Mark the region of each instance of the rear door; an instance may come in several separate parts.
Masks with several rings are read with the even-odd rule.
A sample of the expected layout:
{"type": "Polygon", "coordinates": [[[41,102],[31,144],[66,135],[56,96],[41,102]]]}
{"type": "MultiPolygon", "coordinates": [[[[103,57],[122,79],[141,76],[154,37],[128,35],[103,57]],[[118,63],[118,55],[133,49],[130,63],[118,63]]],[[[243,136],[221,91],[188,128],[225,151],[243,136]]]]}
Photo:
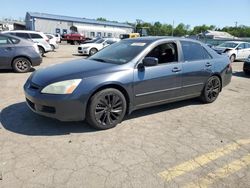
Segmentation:
{"type": "Polygon", "coordinates": [[[11,40],[9,40],[9,37],[2,35],[0,35],[0,68],[11,68],[11,63],[14,53],[14,44],[11,43],[11,40]]]}
{"type": "Polygon", "coordinates": [[[182,68],[183,66],[182,75],[182,95],[184,96],[195,95],[201,93],[207,80],[210,76],[212,73],[212,57],[200,43],[193,42],[189,41],[181,41],[181,42],[183,57],[182,68]]]}

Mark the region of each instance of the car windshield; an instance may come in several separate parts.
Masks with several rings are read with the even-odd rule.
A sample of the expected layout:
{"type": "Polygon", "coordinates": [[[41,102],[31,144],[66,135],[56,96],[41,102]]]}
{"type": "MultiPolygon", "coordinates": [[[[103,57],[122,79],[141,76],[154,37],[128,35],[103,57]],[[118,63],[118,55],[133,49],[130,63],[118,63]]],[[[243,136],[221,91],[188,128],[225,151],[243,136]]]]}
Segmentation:
{"type": "Polygon", "coordinates": [[[132,40],[128,40],[130,41],[121,41],[111,45],[105,48],[89,58],[89,59],[102,62],[106,62],[118,64],[123,64],[127,63],[133,59],[143,50],[149,45],[149,43],[143,42],[139,42],[132,40]]]}
{"type": "Polygon", "coordinates": [[[217,46],[220,47],[233,48],[234,48],[239,44],[231,42],[225,42],[227,43],[223,43],[217,46]]]}

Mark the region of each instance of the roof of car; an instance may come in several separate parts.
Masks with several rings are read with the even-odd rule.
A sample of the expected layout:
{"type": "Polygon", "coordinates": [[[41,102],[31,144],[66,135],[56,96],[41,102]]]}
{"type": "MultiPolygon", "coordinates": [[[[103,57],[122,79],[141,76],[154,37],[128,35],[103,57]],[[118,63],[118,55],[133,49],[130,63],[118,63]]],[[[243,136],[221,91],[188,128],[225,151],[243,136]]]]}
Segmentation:
{"type": "Polygon", "coordinates": [[[1,33],[8,33],[12,32],[19,33],[43,33],[38,31],[22,30],[12,30],[10,31],[4,31],[1,33]]]}
{"type": "Polygon", "coordinates": [[[247,43],[249,42],[241,41],[227,41],[224,43],[234,43],[239,44],[243,43],[247,43]]]}

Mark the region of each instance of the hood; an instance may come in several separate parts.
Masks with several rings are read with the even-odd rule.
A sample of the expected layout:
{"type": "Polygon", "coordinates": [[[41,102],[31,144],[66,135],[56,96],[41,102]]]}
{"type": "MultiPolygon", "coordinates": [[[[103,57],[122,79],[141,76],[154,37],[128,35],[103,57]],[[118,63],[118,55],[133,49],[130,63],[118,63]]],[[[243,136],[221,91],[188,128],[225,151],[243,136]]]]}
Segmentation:
{"type": "Polygon", "coordinates": [[[101,44],[95,43],[85,43],[87,44],[83,44],[79,45],[83,48],[96,46],[101,44]]]}
{"type": "Polygon", "coordinates": [[[234,48],[222,47],[214,47],[213,49],[219,53],[221,53],[225,52],[229,50],[232,50],[234,48]]]}
{"type": "Polygon", "coordinates": [[[51,83],[71,79],[75,79],[84,78],[101,74],[112,72],[116,70],[117,72],[118,68],[123,68],[121,67],[123,66],[110,63],[105,63],[92,60],[87,60],[83,59],[85,60],[78,60],[64,63],[55,65],[42,69],[40,69],[34,72],[31,77],[31,81],[35,84],[42,86],[45,86],[51,83]]]}

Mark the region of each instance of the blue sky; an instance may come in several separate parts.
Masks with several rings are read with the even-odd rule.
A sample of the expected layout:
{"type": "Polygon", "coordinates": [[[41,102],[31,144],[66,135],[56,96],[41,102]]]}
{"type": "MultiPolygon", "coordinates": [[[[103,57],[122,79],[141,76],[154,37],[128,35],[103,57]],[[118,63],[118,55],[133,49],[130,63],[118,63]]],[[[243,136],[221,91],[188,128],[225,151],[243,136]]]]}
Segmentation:
{"type": "Polygon", "coordinates": [[[176,0],[172,1],[162,0],[105,0],[39,0],[41,1],[33,0],[2,0],[1,3],[0,19],[9,17],[16,18],[25,17],[26,11],[47,13],[79,17],[92,18],[104,17],[110,20],[114,20],[122,22],[128,21],[133,23],[137,18],[147,22],[152,22],[159,21],[163,23],[172,23],[174,19],[176,25],[182,22],[191,25],[191,27],[202,24],[215,25],[218,27],[229,26],[234,26],[237,20],[238,25],[245,25],[250,26],[250,0],[238,0],[234,1],[228,0],[176,0]]]}

